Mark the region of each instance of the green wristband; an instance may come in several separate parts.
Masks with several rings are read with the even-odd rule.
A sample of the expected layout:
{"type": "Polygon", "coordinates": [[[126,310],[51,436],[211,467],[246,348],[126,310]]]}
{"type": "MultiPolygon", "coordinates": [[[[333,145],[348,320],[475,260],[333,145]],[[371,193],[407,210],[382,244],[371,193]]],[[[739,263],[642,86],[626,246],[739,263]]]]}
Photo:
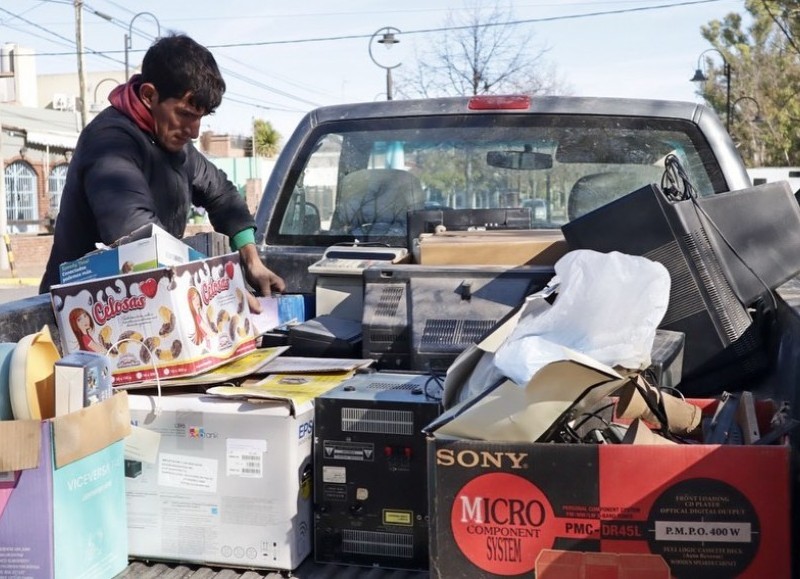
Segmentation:
{"type": "Polygon", "coordinates": [[[255,232],[254,228],[248,228],[239,232],[231,238],[230,245],[233,250],[238,250],[246,245],[255,243],[255,232]]]}

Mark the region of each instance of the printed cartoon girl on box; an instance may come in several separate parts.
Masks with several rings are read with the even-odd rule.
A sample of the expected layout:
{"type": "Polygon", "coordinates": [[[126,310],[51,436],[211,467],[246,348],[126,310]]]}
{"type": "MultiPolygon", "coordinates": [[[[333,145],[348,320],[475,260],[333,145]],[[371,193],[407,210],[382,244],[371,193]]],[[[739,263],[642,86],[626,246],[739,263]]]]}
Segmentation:
{"type": "Polygon", "coordinates": [[[89,351],[105,354],[106,350],[97,340],[94,336],[95,326],[93,319],[87,310],[78,307],[71,310],[68,318],[70,326],[78,342],[80,350],[89,351]]]}
{"type": "Polygon", "coordinates": [[[195,329],[194,333],[189,336],[192,341],[195,345],[202,345],[208,348],[211,348],[211,338],[213,331],[209,323],[204,314],[202,299],[200,293],[194,286],[188,288],[188,302],[195,329]]]}

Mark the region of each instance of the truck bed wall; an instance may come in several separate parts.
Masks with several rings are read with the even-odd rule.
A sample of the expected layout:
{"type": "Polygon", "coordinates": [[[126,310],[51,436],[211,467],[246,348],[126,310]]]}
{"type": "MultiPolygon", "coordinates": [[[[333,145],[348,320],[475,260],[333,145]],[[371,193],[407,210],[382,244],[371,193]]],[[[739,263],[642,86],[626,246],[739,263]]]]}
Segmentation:
{"type": "Polygon", "coordinates": [[[0,304],[0,342],[17,342],[25,336],[40,331],[44,325],[49,326],[55,343],[60,344],[60,338],[51,303],[49,293],[0,304]]]}

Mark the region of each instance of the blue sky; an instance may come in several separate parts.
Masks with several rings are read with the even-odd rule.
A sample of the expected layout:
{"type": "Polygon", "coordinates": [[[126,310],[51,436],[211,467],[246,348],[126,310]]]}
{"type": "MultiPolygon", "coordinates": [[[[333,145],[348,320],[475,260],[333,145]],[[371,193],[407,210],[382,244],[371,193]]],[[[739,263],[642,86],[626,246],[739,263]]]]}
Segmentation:
{"type": "MultiPolygon", "coordinates": [[[[369,58],[370,37],[386,26],[400,29],[400,43],[392,49],[393,58],[381,63],[413,67],[415,52],[426,46],[434,32],[421,32],[443,27],[449,13],[464,8],[462,0],[405,0],[401,3],[382,0],[306,0],[296,3],[244,0],[210,1],[84,0],[84,45],[107,56],[86,55],[86,68],[92,71],[124,70],[124,37],[130,28],[133,34],[130,62],[137,65],[158,29],[184,32],[213,49],[228,84],[227,98],[216,113],[204,121],[204,128],[222,132],[247,134],[254,117],[270,120],[286,139],[304,113],[316,106],[384,98],[386,72],[369,58]],[[112,18],[111,22],[99,16],[97,12],[112,18]]],[[[681,1],[655,0],[519,0],[512,2],[512,14],[526,33],[532,33],[534,47],[547,47],[546,59],[574,95],[636,97],[697,101],[695,86],[689,82],[701,53],[710,46],[700,35],[700,27],[731,12],[745,13],[743,0],[681,1]]],[[[75,14],[72,0],[4,0],[0,6],[0,44],[13,43],[36,49],[38,73],[75,72],[78,64],[74,54],[75,14]]],[[[482,5],[494,6],[494,0],[480,0],[482,5]]]]}

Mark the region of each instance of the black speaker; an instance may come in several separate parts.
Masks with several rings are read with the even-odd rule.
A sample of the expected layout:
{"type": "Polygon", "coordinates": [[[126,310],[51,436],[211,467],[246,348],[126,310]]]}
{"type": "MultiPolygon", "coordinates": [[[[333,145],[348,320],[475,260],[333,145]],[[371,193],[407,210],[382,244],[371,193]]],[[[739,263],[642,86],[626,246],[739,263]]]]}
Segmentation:
{"type": "MultiPolygon", "coordinates": [[[[727,390],[751,388],[768,367],[769,359],[765,335],[771,318],[767,315],[753,317],[754,310],[743,303],[725,273],[741,270],[732,251],[722,251],[718,249],[725,242],[718,224],[710,223],[709,214],[721,221],[731,222],[729,215],[725,220],[718,218],[725,210],[724,193],[714,198],[713,211],[705,212],[703,199],[670,200],[657,185],[648,185],[613,201],[562,226],[562,230],[570,249],[590,249],[602,252],[618,251],[627,254],[644,256],[665,266],[671,277],[669,305],[660,328],[685,333],[684,364],[680,389],[689,395],[711,395],[727,390]]],[[[732,198],[736,212],[743,211],[744,197],[732,198]]],[[[757,196],[751,192],[747,198],[752,206],[759,202],[757,196]]],[[[761,297],[770,292],[762,285],[761,297]]],[[[760,242],[767,243],[766,235],[760,242]]]]}

